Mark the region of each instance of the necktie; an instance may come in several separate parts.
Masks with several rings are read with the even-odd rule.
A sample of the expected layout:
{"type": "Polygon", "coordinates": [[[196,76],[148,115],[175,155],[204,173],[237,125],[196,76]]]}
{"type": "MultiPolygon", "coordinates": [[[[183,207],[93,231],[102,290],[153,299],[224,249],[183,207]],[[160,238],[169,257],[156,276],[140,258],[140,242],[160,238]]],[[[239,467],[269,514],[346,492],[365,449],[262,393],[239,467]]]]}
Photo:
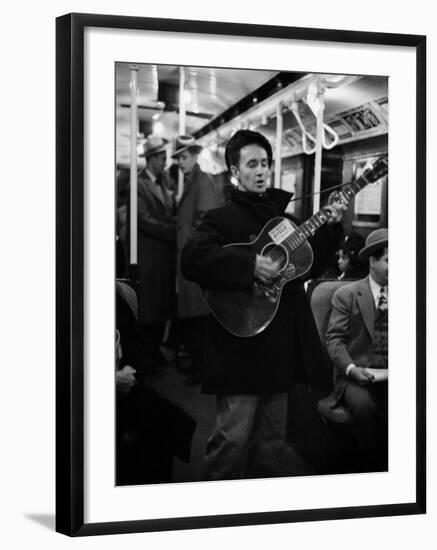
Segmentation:
{"type": "Polygon", "coordinates": [[[155,187],[157,194],[159,197],[161,201],[165,203],[165,197],[162,182],[160,177],[158,177],[155,182],[155,187]]]}
{"type": "Polygon", "coordinates": [[[377,309],[381,312],[387,311],[388,306],[386,293],[385,295],[385,287],[380,287],[380,289],[378,297],[378,304],[377,309]]]}

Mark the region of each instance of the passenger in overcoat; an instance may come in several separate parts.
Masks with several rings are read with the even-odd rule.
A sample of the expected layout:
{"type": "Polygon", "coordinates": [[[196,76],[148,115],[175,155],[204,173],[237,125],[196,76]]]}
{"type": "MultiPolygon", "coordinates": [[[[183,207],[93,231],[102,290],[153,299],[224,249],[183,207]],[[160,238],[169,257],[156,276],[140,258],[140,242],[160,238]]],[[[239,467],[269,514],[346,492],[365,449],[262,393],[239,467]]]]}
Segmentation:
{"type": "MultiPolygon", "coordinates": [[[[320,367],[324,359],[320,341],[304,288],[303,280],[299,279],[285,285],[277,312],[271,323],[260,333],[251,337],[237,337],[226,330],[211,315],[208,320],[205,368],[202,383],[203,392],[217,394],[217,412],[214,432],[208,443],[205,479],[231,479],[245,476],[248,456],[267,472],[269,463],[280,460],[279,456],[271,456],[274,446],[272,442],[285,438],[287,392],[299,381],[316,378],[312,373],[327,370],[320,367]],[[253,443],[251,451],[248,455],[249,442],[253,443]]],[[[253,241],[269,219],[283,215],[292,195],[282,190],[267,188],[272,157],[272,149],[266,138],[257,132],[242,130],[233,135],[226,149],[226,161],[229,169],[238,182],[238,188],[232,190],[230,200],[221,207],[208,212],[193,237],[186,245],[182,254],[182,270],[186,277],[205,288],[249,290],[257,279],[266,284],[272,283],[278,274],[279,266],[269,258],[248,251],[224,248],[227,244],[253,241]]],[[[342,229],[338,223],[323,227],[311,240],[316,260],[307,277],[313,277],[322,272],[342,238],[342,229]]],[[[339,222],[345,206],[331,206],[333,222],[339,222]]]]}
{"type": "Polygon", "coordinates": [[[200,382],[200,372],[204,354],[205,324],[208,308],[201,295],[198,285],[186,279],[180,270],[180,260],[181,252],[185,244],[199,225],[205,213],[209,210],[218,207],[221,201],[214,185],[212,177],[201,169],[198,163],[198,156],[202,149],[192,136],[179,136],[176,142],[176,150],[172,157],[176,159],[184,177],[183,193],[178,204],[177,215],[177,287],[178,291],[177,310],[179,322],[184,338],[184,342],[191,357],[191,367],[189,371],[188,384],[196,384],[200,382]]]}
{"type": "Polygon", "coordinates": [[[167,187],[163,174],[166,162],[165,141],[155,136],[150,136],[145,144],[146,167],[138,178],[138,267],[139,289],[138,298],[139,320],[144,340],[144,345],[148,351],[146,359],[147,367],[164,361],[159,348],[162,341],[165,324],[169,317],[174,303],[176,228],[173,199],[167,187]]]}

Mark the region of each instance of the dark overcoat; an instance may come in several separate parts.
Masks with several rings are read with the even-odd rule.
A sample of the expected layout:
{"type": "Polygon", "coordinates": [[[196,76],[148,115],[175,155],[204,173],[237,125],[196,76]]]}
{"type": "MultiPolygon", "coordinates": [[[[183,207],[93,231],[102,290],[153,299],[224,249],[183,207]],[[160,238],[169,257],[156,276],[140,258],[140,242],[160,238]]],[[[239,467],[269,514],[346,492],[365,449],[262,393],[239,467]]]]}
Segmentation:
{"type": "MultiPolygon", "coordinates": [[[[259,334],[248,338],[237,337],[221,326],[212,315],[209,316],[202,388],[205,393],[225,394],[270,393],[289,391],[295,383],[309,381],[313,386],[325,389],[329,382],[326,378],[323,351],[302,280],[297,279],[285,285],[276,315],[266,329],[259,334]]],[[[248,289],[254,282],[255,253],[222,247],[227,244],[253,241],[270,218],[284,214],[285,209],[292,195],[282,190],[270,189],[263,195],[232,190],[231,199],[220,208],[209,211],[191,240],[186,245],[182,254],[182,270],[187,278],[206,288],[248,289]]],[[[341,225],[336,225],[322,227],[310,241],[314,251],[315,261],[307,277],[315,277],[323,271],[342,238],[341,225]]]]}
{"type": "Polygon", "coordinates": [[[198,285],[186,279],[183,275],[180,269],[180,257],[183,247],[199,224],[206,211],[219,206],[219,198],[212,179],[210,175],[202,171],[197,163],[196,163],[184,182],[184,190],[178,205],[178,229],[177,234],[178,258],[178,316],[181,318],[190,318],[200,316],[206,316],[208,313],[208,309],[201,295],[198,285]]]}
{"type": "Polygon", "coordinates": [[[139,313],[138,318],[140,323],[150,323],[165,322],[169,317],[174,304],[175,285],[176,225],[173,219],[174,208],[172,196],[162,180],[160,184],[161,193],[157,188],[157,184],[150,179],[147,172],[143,171],[138,180],[138,272],[139,284],[138,303],[139,313]]]}

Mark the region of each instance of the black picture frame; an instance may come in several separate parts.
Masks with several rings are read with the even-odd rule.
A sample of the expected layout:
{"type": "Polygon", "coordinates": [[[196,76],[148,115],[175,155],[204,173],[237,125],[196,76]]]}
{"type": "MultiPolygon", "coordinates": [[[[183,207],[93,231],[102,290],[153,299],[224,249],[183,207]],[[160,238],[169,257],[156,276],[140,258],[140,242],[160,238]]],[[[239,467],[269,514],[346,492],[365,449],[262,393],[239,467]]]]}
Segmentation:
{"type": "Polygon", "coordinates": [[[88,14],[66,14],[56,20],[56,153],[57,207],[56,267],[57,271],[56,308],[56,397],[56,530],[70,536],[76,536],[249,525],[417,514],[426,512],[426,407],[425,350],[426,296],[425,241],[426,114],[426,40],[424,36],[242,24],[88,14]],[[166,31],[253,37],[312,40],[325,42],[358,43],[414,48],[417,65],[416,84],[416,220],[417,265],[416,310],[417,341],[416,354],[416,444],[416,498],[414,502],[381,505],[188,517],[181,517],[100,523],[84,523],[84,314],[84,46],[84,31],[85,27],[102,27],[110,29],[133,29],[147,31],[166,31]]]}

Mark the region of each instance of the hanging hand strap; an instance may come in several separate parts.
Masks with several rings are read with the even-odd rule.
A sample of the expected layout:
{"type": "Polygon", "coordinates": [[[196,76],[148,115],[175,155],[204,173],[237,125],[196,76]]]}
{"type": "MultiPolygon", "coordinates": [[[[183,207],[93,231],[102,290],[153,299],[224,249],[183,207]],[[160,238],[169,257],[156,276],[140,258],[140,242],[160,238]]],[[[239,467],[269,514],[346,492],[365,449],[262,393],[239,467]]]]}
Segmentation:
{"type": "MultiPolygon", "coordinates": [[[[302,146],[305,153],[309,155],[315,152],[316,148],[317,139],[307,131],[304,125],[299,112],[298,101],[292,101],[290,108],[294,115],[302,132],[302,146]],[[309,140],[315,145],[309,146],[309,140]]],[[[338,135],[328,124],[324,123],[323,125],[324,131],[322,137],[322,147],[328,150],[334,148],[338,143],[339,139],[338,135]],[[331,141],[328,141],[327,134],[331,136],[331,141]]],[[[310,103],[307,100],[307,103],[313,112],[314,114],[314,111],[310,103]]]]}

